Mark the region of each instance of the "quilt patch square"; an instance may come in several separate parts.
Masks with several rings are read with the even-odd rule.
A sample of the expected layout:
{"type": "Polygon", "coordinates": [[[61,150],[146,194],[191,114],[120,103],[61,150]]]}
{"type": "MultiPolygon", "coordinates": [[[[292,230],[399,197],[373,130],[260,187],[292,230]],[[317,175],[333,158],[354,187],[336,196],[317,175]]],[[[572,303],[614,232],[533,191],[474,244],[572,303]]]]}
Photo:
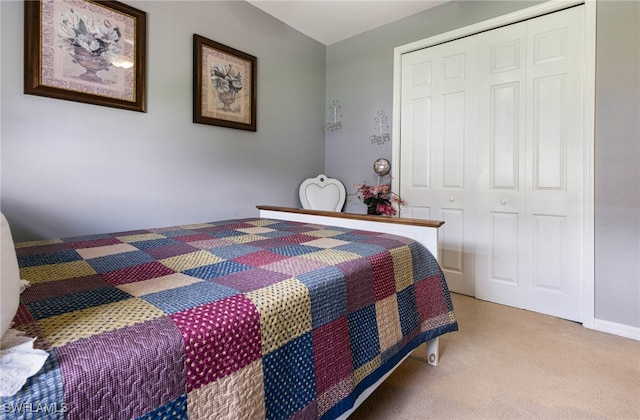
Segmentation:
{"type": "Polygon", "coordinates": [[[249,234],[260,235],[267,233],[273,232],[274,230],[270,228],[258,226],[254,227],[248,228],[243,228],[237,229],[238,231],[249,234]]]}
{"type": "Polygon", "coordinates": [[[395,291],[401,291],[413,285],[413,274],[412,255],[410,249],[406,246],[400,246],[390,250],[393,263],[393,270],[395,281],[395,291]]]}
{"type": "Polygon", "coordinates": [[[386,249],[391,249],[401,247],[406,244],[406,241],[402,240],[402,237],[391,235],[382,235],[378,236],[370,236],[362,242],[369,244],[380,246],[386,249]]]}
{"type": "Polygon", "coordinates": [[[172,319],[181,332],[186,355],[187,387],[188,392],[231,374],[259,359],[261,355],[260,330],[260,322],[259,315],[255,307],[249,299],[242,295],[237,295],[204,305],[191,308],[171,315],[172,319]]]}
{"type": "Polygon", "coordinates": [[[47,265],[20,268],[20,278],[28,281],[32,284],[40,283],[78,277],[93,275],[98,273],[86,261],[82,260],[83,261],[77,261],[47,265]]]}
{"type": "Polygon", "coordinates": [[[318,396],[317,407],[318,405],[318,413],[322,415],[326,413],[331,408],[337,404],[343,399],[347,397],[354,389],[353,377],[349,376],[332,385],[332,386],[321,395],[318,396]]]}
{"type": "Polygon", "coordinates": [[[375,359],[380,353],[380,342],[376,317],[376,308],[373,304],[350,313],[348,317],[349,325],[349,332],[352,355],[352,362],[355,369],[358,369],[375,359]]]}
{"type": "Polygon", "coordinates": [[[290,235],[290,233],[277,230],[274,230],[270,232],[261,233],[260,236],[266,238],[274,239],[290,235]]]}
{"type": "Polygon", "coordinates": [[[318,226],[319,229],[315,230],[312,230],[305,233],[306,235],[313,236],[319,238],[327,238],[343,234],[344,230],[329,228],[325,226],[318,226]]]}
{"type": "Polygon", "coordinates": [[[162,234],[164,236],[169,238],[175,236],[183,236],[196,232],[193,230],[187,229],[183,227],[179,226],[168,226],[170,227],[152,228],[148,229],[150,232],[162,234]]]}
{"type": "Polygon", "coordinates": [[[63,263],[81,260],[83,258],[74,250],[68,249],[70,250],[63,250],[41,254],[23,255],[17,257],[18,263],[20,267],[27,267],[63,263]]]}
{"type": "Polygon", "coordinates": [[[207,235],[214,238],[225,238],[231,240],[233,237],[246,235],[244,233],[228,228],[230,227],[226,227],[215,229],[205,231],[207,235]]]}
{"type": "Polygon", "coordinates": [[[157,260],[162,260],[167,259],[189,253],[196,252],[200,250],[196,247],[189,244],[181,243],[177,243],[179,244],[169,245],[161,247],[145,249],[144,252],[151,256],[153,258],[157,260]]]}
{"type": "MultiPolygon", "coordinates": [[[[29,334],[26,336],[33,337],[38,337],[42,335],[38,329],[38,325],[33,318],[25,304],[20,303],[17,310],[15,317],[13,319],[13,327],[19,329],[23,331],[29,330],[29,334]],[[26,324],[30,324],[33,328],[25,327],[26,324]],[[32,333],[34,328],[36,329],[35,333],[36,334],[32,333]]],[[[48,346],[43,346],[43,349],[50,347],[48,346]]]]}
{"type": "Polygon", "coordinates": [[[77,241],[69,242],[70,247],[77,250],[108,246],[115,245],[123,243],[122,241],[117,238],[108,236],[98,239],[89,240],[81,241],[83,240],[77,241]]]}
{"type": "Polygon", "coordinates": [[[270,238],[266,239],[261,239],[256,241],[251,244],[253,246],[265,250],[270,250],[285,247],[291,245],[291,243],[281,240],[277,238],[270,238]]]}
{"type": "Polygon", "coordinates": [[[78,254],[82,256],[82,258],[87,259],[96,258],[126,252],[134,251],[138,251],[138,248],[134,247],[133,245],[120,242],[116,244],[77,249],[78,254]]]}
{"type": "Polygon", "coordinates": [[[316,237],[304,234],[288,234],[290,235],[281,236],[280,239],[284,240],[291,243],[298,243],[298,244],[312,241],[318,238],[316,237]]]}
{"type": "Polygon", "coordinates": [[[232,241],[239,244],[251,243],[262,239],[266,237],[258,235],[252,234],[243,234],[245,235],[233,236],[228,239],[232,241]]]}
{"type": "Polygon", "coordinates": [[[253,268],[250,266],[232,261],[221,261],[221,262],[209,265],[207,265],[183,271],[184,274],[199,278],[206,280],[211,280],[234,273],[236,273],[253,268]]]}
{"type": "Polygon", "coordinates": [[[72,342],[110,331],[145,322],[164,316],[164,313],[152,305],[138,298],[131,298],[116,302],[92,307],[42,319],[38,323],[41,330],[46,336],[51,347],[60,347],[72,342]]]}
{"type": "Polygon", "coordinates": [[[180,354],[176,357],[175,349],[171,347],[171,343],[179,342],[181,333],[167,316],[142,324],[132,325],[121,329],[93,336],[85,340],[77,341],[58,349],[58,356],[63,366],[62,373],[65,388],[75,390],[67,400],[70,418],[83,418],[83,413],[90,412],[97,418],[136,418],[163,404],[180,396],[185,391],[185,354],[180,354]],[[139,358],[145,360],[144,365],[130,362],[139,358]],[[139,378],[147,378],[143,387],[139,382],[139,378]],[[109,405],[102,403],[106,398],[110,401],[109,405]]]}
{"type": "Polygon", "coordinates": [[[342,273],[334,267],[326,267],[326,268],[299,275],[298,279],[307,286],[311,300],[313,329],[317,328],[347,314],[346,295],[346,287],[342,273]]]}
{"type": "Polygon", "coordinates": [[[45,300],[35,301],[25,304],[33,316],[35,320],[52,317],[62,314],[92,307],[111,303],[130,298],[131,296],[124,292],[116,288],[110,286],[105,288],[88,290],[69,295],[65,295],[45,300]]]}
{"type": "Polygon", "coordinates": [[[140,297],[144,295],[150,294],[189,285],[195,283],[203,281],[180,273],[174,273],[168,275],[132,283],[128,283],[116,286],[121,290],[133,296],[140,297]]]}
{"type": "Polygon", "coordinates": [[[376,301],[384,299],[395,294],[396,290],[393,266],[393,261],[390,252],[387,251],[373,256],[368,257],[372,268],[375,297],[376,301]]]}
{"type": "Polygon", "coordinates": [[[287,258],[262,266],[263,269],[286,274],[290,276],[297,276],[327,267],[327,264],[321,262],[300,257],[290,257],[292,258],[287,258]]]}
{"type": "Polygon", "coordinates": [[[351,312],[366,306],[371,305],[375,302],[374,286],[370,280],[373,274],[370,262],[366,259],[359,259],[361,260],[350,261],[339,264],[336,266],[343,274],[345,281],[347,305],[347,310],[351,312]]]}
{"type": "Polygon", "coordinates": [[[213,238],[209,237],[208,239],[189,242],[188,244],[199,249],[207,250],[208,249],[213,249],[217,247],[227,246],[234,245],[234,242],[225,239],[213,238]]]}
{"type": "MultiPolygon", "coordinates": [[[[15,244],[17,252],[20,252],[21,249],[25,248],[44,247],[52,245],[62,244],[65,242],[61,239],[49,239],[47,240],[40,240],[20,242],[15,244]]],[[[48,252],[47,250],[43,252],[48,252]]]]}
{"type": "Polygon", "coordinates": [[[272,285],[286,279],[291,276],[286,274],[262,269],[260,268],[252,268],[243,271],[226,275],[215,279],[216,283],[230,287],[244,293],[246,293],[272,285]]]}
{"type": "Polygon", "coordinates": [[[118,270],[106,272],[100,275],[108,282],[113,285],[118,285],[135,282],[168,275],[174,273],[174,271],[162,264],[156,261],[146,263],[118,270]]]}
{"type": "Polygon", "coordinates": [[[162,247],[167,246],[180,244],[180,242],[169,238],[158,238],[160,239],[145,240],[147,241],[131,242],[129,245],[136,248],[136,249],[143,250],[162,247]]]}
{"type": "Polygon", "coordinates": [[[345,245],[341,245],[335,248],[336,249],[341,251],[353,253],[362,256],[371,256],[379,254],[385,251],[385,248],[378,245],[362,243],[353,242],[345,245]]]}
{"type": "Polygon", "coordinates": [[[291,257],[303,255],[315,252],[322,250],[321,248],[304,245],[294,245],[290,244],[287,246],[272,249],[273,252],[286,256],[291,257]]]}
{"type": "Polygon", "coordinates": [[[311,334],[307,333],[272,352],[263,357],[266,417],[268,419],[280,419],[289,418],[313,401],[316,397],[313,358],[313,350],[311,334]]]}
{"type": "Polygon", "coordinates": [[[403,339],[400,324],[397,301],[396,295],[392,295],[375,303],[377,324],[380,343],[380,349],[383,353],[403,339]]]}
{"type": "Polygon", "coordinates": [[[120,234],[113,235],[118,239],[124,242],[129,242],[127,243],[135,242],[146,241],[158,239],[163,239],[166,237],[160,234],[151,232],[146,230],[139,230],[141,231],[124,232],[120,234]]]}
{"type": "Polygon", "coordinates": [[[142,251],[132,251],[113,255],[109,255],[90,259],[85,261],[98,273],[103,273],[120,269],[122,269],[145,263],[153,262],[154,260],[149,255],[142,251]]]}
{"type": "Polygon", "coordinates": [[[234,261],[242,264],[249,265],[254,267],[258,267],[272,263],[287,258],[286,256],[279,254],[266,250],[258,250],[260,251],[248,253],[234,258],[234,261]]]}
{"type": "Polygon", "coordinates": [[[325,249],[330,248],[338,247],[339,246],[348,244],[348,242],[326,237],[328,238],[321,238],[305,243],[307,245],[325,249]]]}
{"type": "Polygon", "coordinates": [[[413,268],[413,275],[416,283],[417,282],[429,277],[440,274],[440,270],[436,260],[428,249],[417,243],[413,243],[409,245],[412,254],[413,268]]]}
{"type": "Polygon", "coordinates": [[[336,236],[335,235],[334,239],[342,240],[346,242],[353,243],[362,243],[370,237],[370,235],[359,234],[358,231],[352,230],[348,230],[336,236]]]}
{"type": "Polygon", "coordinates": [[[246,366],[224,377],[193,390],[188,395],[188,413],[190,419],[211,419],[210,412],[217,413],[215,420],[260,419],[265,419],[264,390],[262,364],[262,360],[255,360],[246,366]]]}
{"type": "Polygon", "coordinates": [[[221,246],[208,250],[213,254],[224,260],[229,260],[236,259],[244,255],[260,251],[263,249],[250,245],[238,244],[231,241],[231,245],[227,246],[221,246]]]}
{"type": "Polygon", "coordinates": [[[353,371],[352,356],[350,345],[349,328],[349,324],[346,315],[320,327],[314,329],[312,333],[313,339],[314,356],[316,383],[316,392],[319,396],[325,393],[334,385],[350,377],[353,371]]]}
{"type": "Polygon", "coordinates": [[[96,275],[77,277],[49,282],[32,284],[21,293],[21,301],[26,304],[27,303],[60,297],[69,294],[78,293],[91,290],[109,287],[111,286],[106,282],[99,275],[95,274],[96,275]]]}
{"type": "Polygon", "coordinates": [[[433,275],[415,284],[414,291],[416,298],[422,303],[418,308],[421,322],[443,313],[448,312],[448,309],[445,301],[440,298],[442,296],[440,291],[442,290],[441,279],[440,275],[433,275]]]}
{"type": "Polygon", "coordinates": [[[183,236],[173,236],[172,238],[173,240],[185,243],[207,240],[211,238],[212,237],[205,233],[194,232],[194,233],[183,236]]]}
{"type": "Polygon", "coordinates": [[[191,307],[203,305],[231,296],[238,294],[237,290],[221,285],[205,281],[198,281],[191,284],[180,287],[173,288],[141,296],[141,298],[163,311],[164,313],[171,314],[185,310],[191,307]]]}
{"type": "Polygon", "coordinates": [[[258,290],[251,292],[246,295],[255,305],[260,315],[262,354],[265,355],[276,350],[292,340],[297,338],[311,331],[312,327],[311,318],[311,304],[308,289],[299,281],[292,278],[258,290]],[[283,296],[288,296],[288,299],[283,299],[283,296]]]}
{"type": "Polygon", "coordinates": [[[59,240],[56,242],[39,245],[29,245],[28,246],[29,242],[25,243],[17,243],[15,249],[17,257],[40,254],[44,254],[68,250],[72,249],[72,246],[69,244],[59,240]]]}
{"type": "Polygon", "coordinates": [[[320,261],[328,265],[335,265],[344,262],[354,260],[361,258],[359,255],[352,253],[334,249],[325,249],[323,250],[303,255],[304,258],[320,261]]]}
{"type": "Polygon", "coordinates": [[[173,257],[166,258],[159,260],[162,264],[176,272],[180,272],[189,270],[218,263],[223,261],[223,259],[205,250],[199,250],[194,248],[195,251],[172,256],[173,257]]]}
{"type": "Polygon", "coordinates": [[[409,339],[413,339],[420,331],[420,326],[421,322],[416,300],[415,292],[414,288],[409,287],[397,293],[397,299],[400,323],[403,336],[409,339]]]}
{"type": "Polygon", "coordinates": [[[138,418],[138,420],[157,420],[161,419],[182,420],[188,420],[189,418],[187,408],[187,395],[183,394],[177,398],[153,410],[138,418]]]}

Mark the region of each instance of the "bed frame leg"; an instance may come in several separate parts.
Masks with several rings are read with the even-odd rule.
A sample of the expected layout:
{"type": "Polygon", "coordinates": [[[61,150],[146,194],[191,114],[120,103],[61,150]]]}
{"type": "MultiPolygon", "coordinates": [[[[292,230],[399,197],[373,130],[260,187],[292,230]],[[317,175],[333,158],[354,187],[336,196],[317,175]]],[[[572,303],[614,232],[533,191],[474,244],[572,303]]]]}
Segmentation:
{"type": "Polygon", "coordinates": [[[427,360],[429,365],[437,366],[438,361],[439,357],[439,337],[434,338],[434,339],[427,341],[426,345],[427,347],[427,360]]]}

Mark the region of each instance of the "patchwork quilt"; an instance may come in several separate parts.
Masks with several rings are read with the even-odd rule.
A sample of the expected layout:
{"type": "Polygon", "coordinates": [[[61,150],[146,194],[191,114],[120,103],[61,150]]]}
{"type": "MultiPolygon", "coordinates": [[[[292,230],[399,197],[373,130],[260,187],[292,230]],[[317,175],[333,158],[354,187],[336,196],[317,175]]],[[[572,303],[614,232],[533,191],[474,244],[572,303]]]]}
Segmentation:
{"type": "Polygon", "coordinates": [[[458,329],[445,279],[435,259],[425,247],[407,238],[359,230],[266,219],[254,218],[192,225],[132,231],[16,244],[21,276],[32,284],[22,295],[14,327],[37,339],[36,346],[51,354],[43,368],[13,397],[0,399],[0,412],[9,418],[130,419],[140,418],[245,419],[334,418],[351,408],[357,397],[420,343],[458,329]]]}

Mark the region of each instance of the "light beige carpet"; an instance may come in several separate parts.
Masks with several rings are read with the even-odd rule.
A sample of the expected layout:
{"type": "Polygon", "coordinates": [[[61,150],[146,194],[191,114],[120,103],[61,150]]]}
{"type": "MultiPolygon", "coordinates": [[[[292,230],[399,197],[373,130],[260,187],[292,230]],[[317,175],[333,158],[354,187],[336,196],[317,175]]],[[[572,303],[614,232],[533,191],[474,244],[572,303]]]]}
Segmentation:
{"type": "Polygon", "coordinates": [[[349,419],[355,420],[386,419],[640,419],[640,342],[587,329],[578,324],[552,317],[452,294],[453,302],[460,330],[440,338],[440,363],[436,368],[426,364],[426,346],[420,346],[363,404],[349,419]]]}

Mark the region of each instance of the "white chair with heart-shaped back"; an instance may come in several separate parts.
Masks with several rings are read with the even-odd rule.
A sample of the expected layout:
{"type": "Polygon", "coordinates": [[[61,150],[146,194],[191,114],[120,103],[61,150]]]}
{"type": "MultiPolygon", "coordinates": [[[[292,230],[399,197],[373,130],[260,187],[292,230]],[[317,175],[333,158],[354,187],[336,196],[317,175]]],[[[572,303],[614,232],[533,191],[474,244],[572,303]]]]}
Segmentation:
{"type": "Polygon", "coordinates": [[[323,174],[321,174],[314,178],[308,178],[301,183],[299,190],[299,195],[302,206],[305,209],[341,212],[345,202],[346,196],[346,191],[342,182],[336,179],[330,178],[323,174]]]}

